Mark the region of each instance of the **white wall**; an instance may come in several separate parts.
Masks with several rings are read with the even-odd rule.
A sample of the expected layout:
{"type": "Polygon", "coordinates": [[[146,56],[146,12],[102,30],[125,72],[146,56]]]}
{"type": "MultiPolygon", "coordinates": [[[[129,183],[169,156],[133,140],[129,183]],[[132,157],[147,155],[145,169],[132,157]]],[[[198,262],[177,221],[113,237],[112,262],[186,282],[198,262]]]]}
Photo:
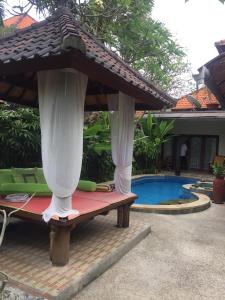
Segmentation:
{"type": "Polygon", "coordinates": [[[214,120],[216,119],[208,120],[203,120],[199,119],[195,120],[191,119],[193,120],[176,120],[175,123],[175,127],[173,131],[174,134],[178,134],[197,135],[215,135],[219,136],[219,147],[218,154],[221,155],[225,155],[225,120],[214,120]]]}

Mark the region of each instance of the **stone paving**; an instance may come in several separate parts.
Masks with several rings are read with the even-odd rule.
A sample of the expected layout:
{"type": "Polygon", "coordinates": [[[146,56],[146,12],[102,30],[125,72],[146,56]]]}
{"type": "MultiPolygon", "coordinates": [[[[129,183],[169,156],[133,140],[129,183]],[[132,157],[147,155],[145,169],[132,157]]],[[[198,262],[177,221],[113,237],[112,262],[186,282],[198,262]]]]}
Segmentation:
{"type": "Polygon", "coordinates": [[[100,277],[94,281],[79,293],[73,300],[174,300],[225,300],[225,204],[219,205],[213,204],[209,209],[198,213],[183,215],[166,215],[132,212],[132,218],[148,223],[151,227],[152,231],[147,237],[128,253],[116,264],[100,277]]]}
{"type": "MultiPolygon", "coordinates": [[[[145,225],[139,221],[132,220],[130,228],[120,229],[115,226],[116,220],[116,215],[114,212],[108,217],[99,216],[95,220],[85,223],[72,232],[71,237],[71,242],[70,261],[68,265],[63,267],[55,267],[51,265],[49,258],[49,252],[48,227],[44,225],[35,224],[19,221],[10,225],[7,230],[4,244],[0,251],[0,269],[9,276],[13,285],[37,297],[41,297],[49,299],[69,299],[71,294],[79,290],[92,279],[97,276],[117,260],[126,252],[130,250],[139,240],[136,240],[134,244],[131,243],[140,234],[145,232],[141,239],[145,237],[150,231],[149,225],[145,225]],[[109,256],[115,253],[117,253],[117,257],[109,256]],[[120,250],[127,245],[126,249],[120,250]],[[99,264],[102,268],[97,268],[99,264]]],[[[31,299],[25,297],[17,299],[31,299]]]]}
{"type": "MultiPolygon", "coordinates": [[[[134,237],[151,225],[153,229],[153,233],[131,251],[121,260],[100,277],[89,285],[73,299],[80,300],[126,300],[169,300],[208,299],[225,300],[224,274],[225,270],[225,241],[224,237],[225,219],[225,205],[214,205],[211,209],[201,213],[179,216],[171,216],[132,212],[132,226],[128,229],[119,229],[115,227],[116,217],[114,213],[107,217],[99,217],[95,220],[81,226],[72,234],[71,251],[71,259],[68,266],[60,268],[52,267],[49,261],[48,252],[49,243],[47,226],[38,225],[22,222],[10,225],[7,231],[5,242],[0,250],[0,269],[8,273],[12,287],[7,286],[6,300],[57,299],[71,299],[62,293],[73,284],[74,280],[81,278],[92,268],[106,259],[108,254],[124,245],[128,244],[134,237]]],[[[209,180],[213,179],[212,175],[199,174],[198,178],[209,180]]],[[[187,173],[181,175],[197,177],[195,173],[187,173]]],[[[172,175],[169,171],[167,174],[172,175]]]]}

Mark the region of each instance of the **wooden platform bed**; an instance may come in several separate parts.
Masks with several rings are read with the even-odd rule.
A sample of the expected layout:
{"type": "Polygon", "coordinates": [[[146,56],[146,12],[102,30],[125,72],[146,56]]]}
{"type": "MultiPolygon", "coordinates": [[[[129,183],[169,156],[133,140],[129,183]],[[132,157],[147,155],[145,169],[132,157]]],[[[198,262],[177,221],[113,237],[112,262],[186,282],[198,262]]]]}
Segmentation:
{"type": "MultiPolygon", "coordinates": [[[[74,219],[69,221],[66,219],[60,219],[59,221],[51,220],[48,224],[50,227],[50,258],[53,265],[63,266],[67,264],[69,260],[70,236],[70,232],[80,223],[92,219],[98,215],[106,215],[110,210],[117,209],[117,227],[122,228],[129,227],[129,222],[130,206],[137,197],[135,194],[130,193],[126,195],[119,194],[115,192],[108,193],[98,192],[86,192],[76,191],[73,196],[73,208],[78,210],[81,213],[74,219]]],[[[51,198],[49,197],[34,197],[23,209],[15,213],[14,216],[25,220],[37,222],[44,222],[42,219],[42,213],[49,205],[51,198]]],[[[2,200],[0,200],[0,209],[4,209],[9,212],[23,205],[20,203],[13,203],[2,200]]]]}

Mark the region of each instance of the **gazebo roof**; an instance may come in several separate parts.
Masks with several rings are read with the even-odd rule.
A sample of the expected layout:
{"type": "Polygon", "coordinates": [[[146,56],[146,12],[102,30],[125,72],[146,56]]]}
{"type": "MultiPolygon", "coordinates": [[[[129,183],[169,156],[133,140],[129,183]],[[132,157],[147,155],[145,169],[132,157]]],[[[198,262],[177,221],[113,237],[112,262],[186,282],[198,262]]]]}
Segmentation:
{"type": "Polygon", "coordinates": [[[151,82],[146,80],[113,52],[107,48],[92,35],[87,32],[79,23],[75,21],[69,10],[65,8],[57,9],[55,14],[43,21],[21,30],[19,30],[7,37],[0,39],[0,98],[4,100],[21,104],[32,106],[38,106],[37,83],[36,71],[43,70],[66,68],[73,68],[88,75],[89,79],[86,100],[86,110],[102,110],[107,109],[106,94],[115,93],[121,91],[136,98],[136,109],[160,109],[166,106],[172,106],[175,100],[162,91],[151,82]]]}

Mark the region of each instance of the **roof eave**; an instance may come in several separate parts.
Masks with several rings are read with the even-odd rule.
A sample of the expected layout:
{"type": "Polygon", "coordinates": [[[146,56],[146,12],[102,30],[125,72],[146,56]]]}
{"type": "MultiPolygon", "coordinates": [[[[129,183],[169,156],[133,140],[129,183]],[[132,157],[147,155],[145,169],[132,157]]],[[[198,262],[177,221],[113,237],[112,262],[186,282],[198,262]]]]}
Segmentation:
{"type": "MultiPolygon", "coordinates": [[[[44,57],[34,56],[33,58],[16,61],[12,60],[4,64],[0,64],[0,75],[4,77],[6,75],[13,75],[20,74],[22,69],[25,72],[36,72],[48,69],[71,68],[75,69],[86,74],[90,78],[106,84],[108,86],[128,94],[129,95],[135,97],[143,102],[143,106],[139,104],[139,108],[148,110],[153,109],[160,109],[174,105],[173,99],[163,93],[154,95],[149,93],[127,81],[123,78],[105,68],[104,65],[97,64],[95,61],[87,58],[84,53],[77,49],[69,49],[68,46],[71,42],[71,40],[66,42],[67,44],[67,50],[62,51],[61,55],[55,55],[44,57]]],[[[76,40],[74,44],[78,44],[76,40]]]]}
{"type": "Polygon", "coordinates": [[[212,73],[214,64],[217,63],[224,58],[225,58],[225,53],[222,53],[211,60],[198,69],[199,72],[202,72],[204,68],[208,71],[206,72],[204,72],[204,81],[206,85],[216,97],[220,103],[223,109],[225,108],[225,95],[222,94],[219,86],[216,82],[212,73]]]}
{"type": "Polygon", "coordinates": [[[161,119],[168,119],[187,120],[197,119],[214,120],[225,120],[225,112],[223,111],[209,111],[211,112],[205,111],[185,111],[181,112],[162,112],[153,114],[158,118],[161,119]]]}

